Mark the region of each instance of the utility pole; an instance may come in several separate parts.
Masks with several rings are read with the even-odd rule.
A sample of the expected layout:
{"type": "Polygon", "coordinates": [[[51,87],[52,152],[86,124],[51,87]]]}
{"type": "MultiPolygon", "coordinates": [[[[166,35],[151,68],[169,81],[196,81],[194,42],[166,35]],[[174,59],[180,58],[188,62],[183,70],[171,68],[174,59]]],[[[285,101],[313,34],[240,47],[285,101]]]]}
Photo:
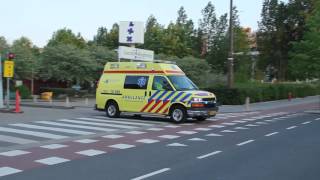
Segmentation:
{"type": "Polygon", "coordinates": [[[234,38],[233,21],[233,0],[230,0],[230,17],[229,28],[230,49],[228,61],[228,87],[231,88],[233,87],[234,83],[234,50],[234,38]]]}
{"type": "Polygon", "coordinates": [[[3,99],[3,89],[2,74],[2,64],[1,53],[0,55],[0,109],[4,108],[3,99]]]}

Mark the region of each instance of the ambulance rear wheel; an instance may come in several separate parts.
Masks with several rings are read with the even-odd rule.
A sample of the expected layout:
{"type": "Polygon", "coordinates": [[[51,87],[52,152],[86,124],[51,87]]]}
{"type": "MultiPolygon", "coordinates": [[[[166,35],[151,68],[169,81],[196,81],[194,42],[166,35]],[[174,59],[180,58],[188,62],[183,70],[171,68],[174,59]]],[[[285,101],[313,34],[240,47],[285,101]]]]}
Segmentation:
{"type": "Polygon", "coordinates": [[[173,122],[177,123],[181,123],[185,121],[186,121],[187,117],[187,113],[184,107],[180,106],[176,106],[172,108],[170,113],[170,117],[173,122]]]}
{"type": "Polygon", "coordinates": [[[120,113],[117,103],[113,101],[111,101],[107,103],[106,108],[106,113],[107,117],[114,118],[115,118],[119,117],[120,113]]]}

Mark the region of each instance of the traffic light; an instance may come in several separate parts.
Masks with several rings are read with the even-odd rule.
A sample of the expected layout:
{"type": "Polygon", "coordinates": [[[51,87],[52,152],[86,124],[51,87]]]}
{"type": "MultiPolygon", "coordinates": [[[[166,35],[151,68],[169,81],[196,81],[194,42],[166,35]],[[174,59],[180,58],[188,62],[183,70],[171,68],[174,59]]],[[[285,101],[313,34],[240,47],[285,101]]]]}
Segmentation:
{"type": "Polygon", "coordinates": [[[7,57],[9,60],[13,60],[15,58],[15,54],[10,52],[10,53],[7,54],[7,57]]]}

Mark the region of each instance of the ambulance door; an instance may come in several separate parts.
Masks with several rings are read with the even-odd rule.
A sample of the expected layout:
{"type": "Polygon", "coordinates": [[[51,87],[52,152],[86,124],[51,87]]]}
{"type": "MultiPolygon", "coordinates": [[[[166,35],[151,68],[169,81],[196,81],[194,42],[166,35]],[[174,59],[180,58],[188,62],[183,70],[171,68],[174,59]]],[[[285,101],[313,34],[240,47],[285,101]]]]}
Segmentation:
{"type": "Polygon", "coordinates": [[[159,113],[164,114],[168,112],[168,108],[170,104],[170,99],[174,96],[175,92],[167,77],[159,75],[154,75],[152,78],[152,85],[150,89],[149,94],[148,102],[144,107],[141,112],[155,113],[159,113]]]}
{"type": "Polygon", "coordinates": [[[125,79],[123,92],[124,92],[122,96],[122,111],[135,112],[140,112],[140,111],[145,103],[146,104],[148,100],[148,94],[147,92],[149,84],[150,79],[149,75],[126,75],[125,79]]]}

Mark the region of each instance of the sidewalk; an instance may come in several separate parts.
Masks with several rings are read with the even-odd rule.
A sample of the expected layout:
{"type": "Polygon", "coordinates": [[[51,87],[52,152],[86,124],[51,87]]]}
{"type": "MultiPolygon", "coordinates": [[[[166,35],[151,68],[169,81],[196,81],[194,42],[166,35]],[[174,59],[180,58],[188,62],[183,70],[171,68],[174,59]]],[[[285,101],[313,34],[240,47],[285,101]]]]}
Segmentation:
{"type": "Polygon", "coordinates": [[[290,106],[300,105],[312,103],[318,104],[318,108],[312,110],[316,111],[320,110],[320,95],[317,96],[311,96],[303,98],[297,98],[293,99],[290,101],[286,99],[282,100],[272,101],[265,102],[261,102],[249,104],[249,108],[247,109],[245,105],[224,105],[220,106],[220,110],[218,111],[226,113],[227,112],[234,112],[253,111],[257,111],[273,109],[290,106]]]}
{"type": "MultiPolygon", "coordinates": [[[[313,96],[302,98],[296,98],[289,101],[287,99],[274,101],[262,102],[249,104],[248,108],[244,105],[224,105],[220,106],[219,111],[224,113],[229,112],[257,111],[263,110],[274,109],[289,106],[312,103],[319,104],[319,108],[313,110],[320,110],[320,97],[319,95],[317,96],[313,96]]],[[[82,108],[89,108],[93,109],[95,104],[95,99],[93,98],[75,98],[70,100],[68,104],[65,100],[53,100],[52,102],[40,100],[36,101],[38,102],[34,102],[31,100],[22,100],[21,105],[21,106],[30,107],[48,108],[63,109],[72,109],[81,107],[82,108]]],[[[12,108],[14,105],[14,101],[11,102],[12,108]]]]}

